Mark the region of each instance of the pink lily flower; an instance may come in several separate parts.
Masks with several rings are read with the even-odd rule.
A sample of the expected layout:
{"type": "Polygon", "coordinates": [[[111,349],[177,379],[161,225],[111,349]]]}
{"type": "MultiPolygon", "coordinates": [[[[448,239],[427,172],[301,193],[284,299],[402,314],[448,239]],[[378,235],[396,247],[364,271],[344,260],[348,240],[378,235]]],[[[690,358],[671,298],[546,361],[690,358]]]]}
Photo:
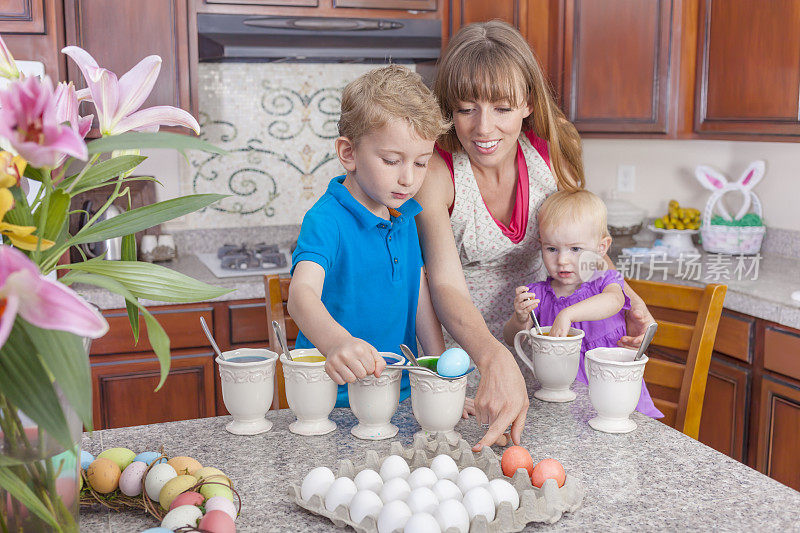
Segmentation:
{"type": "Polygon", "coordinates": [[[86,82],[97,111],[100,130],[103,135],[116,135],[130,130],[139,131],[156,132],[161,125],[187,127],[199,134],[199,124],[190,113],[172,106],[156,106],[137,111],[147,98],[152,90],[161,68],[161,58],[156,55],[147,56],[119,79],[113,72],[100,67],[89,53],[79,47],[69,45],[61,51],[74,60],[80,69],[86,82]]]}
{"type": "MultiPolygon", "coordinates": [[[[55,89],[56,111],[57,120],[60,124],[69,123],[69,127],[84,140],[91,128],[93,117],[91,114],[84,117],[79,116],[79,98],[72,82],[60,82],[55,89]]],[[[67,156],[62,154],[59,158],[55,166],[58,167],[63,163],[67,156]]]]}
{"type": "Polygon", "coordinates": [[[13,80],[20,79],[21,74],[12,55],[0,36],[0,76],[13,80]]]}
{"type": "Polygon", "coordinates": [[[91,338],[99,338],[108,331],[108,324],[103,316],[71,289],[58,282],[49,280],[41,275],[37,267],[23,253],[8,245],[0,245],[0,348],[6,342],[18,314],[32,325],[45,329],[60,330],[91,338]]]}
{"type": "Polygon", "coordinates": [[[59,123],[52,83],[47,76],[42,81],[37,77],[29,77],[22,80],[14,82],[4,91],[0,92],[0,137],[6,138],[11,145],[31,166],[53,168],[61,155],[66,154],[83,160],[87,159],[87,148],[85,142],[76,131],[59,123]]]}

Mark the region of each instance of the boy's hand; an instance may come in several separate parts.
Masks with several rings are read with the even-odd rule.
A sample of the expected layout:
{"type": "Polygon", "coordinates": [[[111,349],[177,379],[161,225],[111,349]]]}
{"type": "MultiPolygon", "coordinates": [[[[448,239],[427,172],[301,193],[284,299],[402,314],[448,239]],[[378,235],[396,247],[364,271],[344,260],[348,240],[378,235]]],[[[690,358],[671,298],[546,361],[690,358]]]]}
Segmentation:
{"type": "Polygon", "coordinates": [[[380,356],[375,348],[364,340],[351,336],[342,343],[337,345],[326,354],[326,360],[325,369],[329,376],[338,384],[353,383],[371,374],[379,377],[386,365],[385,360],[380,356]]]}
{"type": "Polygon", "coordinates": [[[530,292],[526,286],[520,286],[515,289],[514,308],[516,318],[519,322],[527,325],[529,321],[532,323],[530,316],[531,311],[537,308],[540,300],[536,299],[535,294],[530,292]]]}
{"type": "Polygon", "coordinates": [[[568,335],[571,325],[571,320],[565,309],[558,313],[549,332],[549,336],[556,337],[564,337],[568,335]]]}

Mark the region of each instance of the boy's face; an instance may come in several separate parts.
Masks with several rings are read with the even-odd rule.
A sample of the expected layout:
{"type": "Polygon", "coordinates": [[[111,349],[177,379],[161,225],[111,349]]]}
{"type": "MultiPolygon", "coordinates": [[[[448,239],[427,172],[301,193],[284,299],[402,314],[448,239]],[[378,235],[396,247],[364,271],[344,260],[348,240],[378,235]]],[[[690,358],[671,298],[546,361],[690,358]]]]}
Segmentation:
{"type": "Polygon", "coordinates": [[[611,241],[610,237],[599,238],[594,227],[586,224],[549,224],[540,227],[540,236],[543,262],[548,273],[557,282],[566,286],[578,285],[583,281],[582,277],[588,265],[582,265],[581,261],[594,260],[605,254],[611,241]],[[585,252],[594,252],[589,255],[585,252]]]}
{"type": "Polygon", "coordinates": [[[421,140],[405,121],[397,119],[386,124],[383,128],[370,132],[362,137],[356,146],[348,139],[342,136],[336,140],[336,151],[342,164],[348,172],[345,185],[356,199],[376,215],[388,219],[388,208],[396,209],[416,194],[423,182],[433,150],[434,140],[421,140]]]}

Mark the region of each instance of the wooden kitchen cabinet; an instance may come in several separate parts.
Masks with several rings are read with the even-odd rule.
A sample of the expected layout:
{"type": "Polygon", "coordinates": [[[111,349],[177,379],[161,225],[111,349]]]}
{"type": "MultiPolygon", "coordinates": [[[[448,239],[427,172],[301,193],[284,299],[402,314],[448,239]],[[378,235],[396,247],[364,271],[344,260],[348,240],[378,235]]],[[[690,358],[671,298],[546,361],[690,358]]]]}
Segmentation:
{"type": "MultiPolygon", "coordinates": [[[[196,104],[191,101],[189,77],[189,44],[186,0],[131,0],[119,1],[97,0],[64,0],[66,36],[66,44],[79,46],[89,52],[100,66],[114,72],[119,78],[146,56],[156,54],[162,58],[160,74],[150,95],[141,108],[159,105],[168,105],[181,108],[197,115],[196,104]]],[[[74,82],[78,88],[86,87],[78,67],[69,59],[67,71],[67,79],[74,82]]],[[[179,127],[167,128],[162,129],[185,133],[189,130],[179,127]]],[[[98,127],[96,116],[93,127],[98,127]]]]}
{"type": "Polygon", "coordinates": [[[701,0],[698,30],[695,102],[695,128],[698,133],[766,135],[800,135],[800,4],[800,0],[781,0],[762,3],[745,0],[701,0]]]}
{"type": "Polygon", "coordinates": [[[698,440],[712,448],[744,463],[747,423],[747,404],[750,388],[750,372],[747,368],[728,362],[715,353],[712,357],[706,385],[702,415],[698,440]]]}
{"type": "Polygon", "coordinates": [[[761,386],[760,408],[758,415],[759,430],[756,457],[756,468],[763,473],[792,488],[800,490],[800,428],[800,386],[796,383],[791,383],[771,377],[764,377],[761,386]]]}
{"type": "Polygon", "coordinates": [[[45,73],[56,83],[64,77],[66,65],[64,58],[60,51],[64,44],[64,18],[62,0],[5,0],[0,3],[0,34],[16,60],[38,61],[44,64],[45,73]]]}
{"type": "Polygon", "coordinates": [[[436,11],[438,1],[448,1],[446,0],[333,0],[334,7],[341,8],[387,9],[417,10],[421,11],[436,11]]]}

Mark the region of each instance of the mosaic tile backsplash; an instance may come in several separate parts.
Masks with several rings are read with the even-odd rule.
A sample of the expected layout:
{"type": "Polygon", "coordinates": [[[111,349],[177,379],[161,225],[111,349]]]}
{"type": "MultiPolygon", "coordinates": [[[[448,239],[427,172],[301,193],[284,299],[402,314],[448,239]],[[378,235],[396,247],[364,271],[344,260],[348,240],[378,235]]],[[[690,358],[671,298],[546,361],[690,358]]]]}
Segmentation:
{"type": "Polygon", "coordinates": [[[367,64],[257,63],[200,63],[199,68],[199,101],[201,134],[204,139],[227,150],[227,156],[191,153],[188,166],[181,177],[182,194],[217,192],[232,195],[205,210],[186,216],[186,222],[193,228],[247,227],[300,224],[305,213],[324,192],[331,178],[344,172],[333,150],[333,141],[338,136],[337,123],[339,118],[341,92],[346,84],[376,66],[367,64]]]}

